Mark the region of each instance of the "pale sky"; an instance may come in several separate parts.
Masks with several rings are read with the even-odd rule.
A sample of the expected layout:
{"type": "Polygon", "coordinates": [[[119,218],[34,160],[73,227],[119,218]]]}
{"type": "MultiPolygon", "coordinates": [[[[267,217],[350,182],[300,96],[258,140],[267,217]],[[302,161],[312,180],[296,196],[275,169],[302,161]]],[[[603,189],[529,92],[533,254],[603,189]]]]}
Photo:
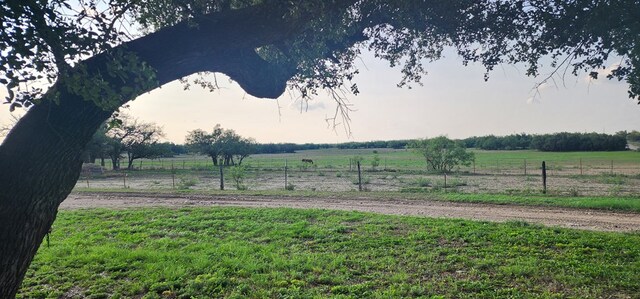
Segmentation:
{"type": "MultiPolygon", "coordinates": [[[[242,136],[255,138],[259,142],[332,143],[360,141],[422,138],[446,135],[452,138],[487,135],[506,135],[515,133],[592,132],[612,133],[622,130],[640,130],[640,107],[627,96],[627,83],[605,80],[589,81],[584,73],[580,77],[568,76],[562,81],[544,86],[535,98],[533,88],[540,79],[526,77],[524,67],[505,65],[492,72],[489,82],[484,82],[482,66],[463,66],[455,54],[426,66],[429,74],[423,77],[423,87],[413,83],[413,89],[395,87],[400,80],[400,70],[389,68],[386,63],[364,53],[359,64],[361,72],[355,79],[360,89],[360,95],[348,97],[355,111],[351,113],[351,138],[341,126],[334,130],[324,120],[333,115],[335,107],[332,99],[322,91],[301,113],[300,102],[295,102],[295,96],[286,93],[277,100],[259,99],[246,95],[243,90],[220,74],[217,78],[221,89],[212,93],[195,86],[185,92],[178,81],[137,98],[125,112],[145,122],[154,122],[162,126],[166,135],[165,140],[183,144],[187,132],[196,129],[211,130],[218,122],[224,128],[233,129],[242,136]]],[[[6,124],[10,118],[7,105],[0,110],[0,124],[6,124]]]]}

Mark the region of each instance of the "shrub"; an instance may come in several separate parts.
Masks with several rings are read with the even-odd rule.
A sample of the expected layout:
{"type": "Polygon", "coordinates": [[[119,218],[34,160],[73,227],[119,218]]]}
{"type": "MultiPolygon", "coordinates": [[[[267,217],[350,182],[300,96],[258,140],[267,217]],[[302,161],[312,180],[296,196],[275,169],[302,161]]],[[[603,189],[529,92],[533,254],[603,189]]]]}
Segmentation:
{"type": "Polygon", "coordinates": [[[187,190],[189,189],[197,184],[197,180],[191,177],[180,177],[177,185],[177,189],[182,190],[187,190]]]}
{"type": "Polygon", "coordinates": [[[246,175],[246,166],[242,165],[235,165],[237,166],[233,166],[230,170],[230,174],[232,179],[234,183],[235,188],[238,190],[246,190],[248,189],[246,185],[244,185],[244,179],[246,175]]]}
{"type": "Polygon", "coordinates": [[[475,159],[473,152],[468,152],[462,143],[451,140],[444,136],[434,138],[430,139],[417,140],[410,143],[409,146],[414,152],[424,158],[429,168],[435,171],[442,172],[449,172],[455,167],[459,165],[469,166],[475,159]]]}

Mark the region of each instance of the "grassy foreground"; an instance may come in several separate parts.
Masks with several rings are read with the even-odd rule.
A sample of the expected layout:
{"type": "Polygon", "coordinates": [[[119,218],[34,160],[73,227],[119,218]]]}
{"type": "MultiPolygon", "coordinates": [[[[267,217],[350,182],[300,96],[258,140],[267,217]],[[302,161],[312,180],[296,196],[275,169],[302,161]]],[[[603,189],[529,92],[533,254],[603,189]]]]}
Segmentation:
{"type": "Polygon", "coordinates": [[[316,210],[226,208],[191,208],[187,209],[155,209],[62,211],[54,225],[49,248],[44,242],[24,282],[18,298],[245,298],[249,297],[264,298],[389,298],[412,297],[443,298],[512,297],[587,298],[639,298],[640,280],[640,234],[603,233],[538,227],[516,222],[501,224],[468,221],[388,216],[360,213],[316,210]]]}

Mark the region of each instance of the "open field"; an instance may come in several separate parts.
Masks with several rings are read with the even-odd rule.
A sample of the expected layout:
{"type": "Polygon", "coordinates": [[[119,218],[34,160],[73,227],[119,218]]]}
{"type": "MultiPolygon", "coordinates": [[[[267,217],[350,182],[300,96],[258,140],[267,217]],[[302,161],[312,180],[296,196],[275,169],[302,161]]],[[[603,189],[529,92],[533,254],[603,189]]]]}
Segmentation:
{"type": "MultiPolygon", "coordinates": [[[[250,190],[281,190],[285,188],[285,160],[287,165],[287,184],[291,189],[309,191],[345,192],[358,190],[358,177],[355,164],[350,162],[354,156],[363,157],[363,188],[368,191],[385,192],[426,192],[441,191],[476,194],[532,195],[541,193],[542,187],[540,168],[541,161],[546,160],[548,167],[547,193],[558,196],[588,196],[637,197],[640,193],[640,153],[632,151],[616,152],[549,153],[533,151],[476,151],[477,160],[474,167],[462,167],[445,179],[443,175],[426,171],[425,163],[410,151],[385,149],[349,150],[326,149],[303,151],[293,154],[255,155],[244,160],[247,169],[243,184],[250,190]],[[374,156],[380,157],[380,164],[374,168],[371,164],[374,156]],[[312,159],[314,164],[303,164],[301,159],[312,159]]],[[[142,170],[115,172],[108,172],[100,176],[85,174],[77,184],[77,189],[106,189],[121,188],[162,190],[177,189],[211,190],[219,189],[219,172],[206,157],[185,156],[176,158],[142,162],[134,165],[142,170]]],[[[235,189],[226,169],[225,184],[227,189],[235,189]]]]}
{"type": "Polygon", "coordinates": [[[43,244],[24,282],[19,298],[252,298],[277,297],[304,298],[317,297],[352,298],[424,297],[447,298],[507,297],[530,298],[638,298],[640,263],[640,236],[636,234],[606,233],[544,228],[519,222],[500,224],[482,222],[374,215],[356,212],[278,209],[219,208],[156,209],[62,211],[54,225],[49,247],[43,244]]]}
{"type": "MultiPolygon", "coordinates": [[[[613,165],[613,174],[640,175],[640,152],[636,151],[608,152],[541,152],[532,150],[496,151],[472,150],[476,155],[475,174],[524,174],[526,164],[527,174],[538,174],[542,161],[546,161],[548,168],[552,173],[560,175],[580,175],[581,163],[583,175],[611,174],[613,165]]],[[[376,154],[380,159],[380,164],[376,169],[402,171],[426,171],[426,164],[422,158],[414,154],[411,150],[401,149],[321,149],[319,150],[305,150],[290,154],[263,154],[253,155],[246,159],[245,163],[255,168],[283,168],[286,160],[290,168],[303,168],[302,159],[312,159],[316,168],[325,169],[348,170],[350,166],[350,159],[359,156],[365,160],[361,163],[365,169],[371,168],[371,162],[376,154]]],[[[209,169],[212,165],[211,159],[204,156],[185,155],[173,158],[158,160],[143,160],[141,165],[139,160],[134,167],[171,169],[172,163],[175,169],[209,169]]],[[[458,170],[463,172],[473,173],[475,168],[471,165],[467,167],[461,166],[458,170]]]]}

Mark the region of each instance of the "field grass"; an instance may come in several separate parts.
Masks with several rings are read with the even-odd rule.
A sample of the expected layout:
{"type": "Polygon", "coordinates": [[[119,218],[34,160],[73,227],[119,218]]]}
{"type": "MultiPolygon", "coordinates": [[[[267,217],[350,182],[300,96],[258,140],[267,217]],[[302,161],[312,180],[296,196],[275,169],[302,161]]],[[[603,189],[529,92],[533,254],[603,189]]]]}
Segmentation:
{"type": "Polygon", "coordinates": [[[100,210],[62,211],[54,224],[50,247],[43,243],[28,273],[18,298],[353,298],[393,298],[410,297],[445,298],[486,298],[499,297],[522,298],[639,298],[640,280],[640,235],[543,228],[519,222],[500,224],[480,222],[388,216],[361,213],[315,210],[224,208],[191,208],[187,209],[139,209],[120,211],[100,210]]]}
{"type": "MultiPolygon", "coordinates": [[[[612,162],[615,171],[640,174],[640,152],[634,151],[606,152],[543,152],[531,150],[505,151],[494,151],[472,150],[476,156],[476,172],[490,172],[510,170],[522,171],[525,166],[525,160],[529,170],[540,169],[542,161],[546,161],[549,167],[557,170],[572,169],[574,173],[579,173],[580,162],[583,164],[583,170],[594,169],[604,172],[610,170],[612,162]]],[[[381,159],[378,169],[411,170],[426,170],[426,165],[423,159],[409,150],[375,149],[323,149],[319,150],[307,150],[289,154],[261,154],[251,156],[244,161],[252,167],[263,169],[278,169],[283,168],[286,160],[289,167],[299,168],[312,166],[302,164],[301,159],[305,158],[314,160],[314,167],[330,169],[349,169],[349,160],[357,156],[364,158],[362,165],[365,169],[369,169],[375,155],[381,159]]],[[[210,158],[202,156],[191,156],[187,155],[169,159],[157,160],[145,160],[135,163],[135,167],[160,168],[170,169],[172,165],[177,169],[208,169],[213,166],[210,158]]],[[[461,171],[473,172],[473,166],[459,167],[461,171]]]]}

